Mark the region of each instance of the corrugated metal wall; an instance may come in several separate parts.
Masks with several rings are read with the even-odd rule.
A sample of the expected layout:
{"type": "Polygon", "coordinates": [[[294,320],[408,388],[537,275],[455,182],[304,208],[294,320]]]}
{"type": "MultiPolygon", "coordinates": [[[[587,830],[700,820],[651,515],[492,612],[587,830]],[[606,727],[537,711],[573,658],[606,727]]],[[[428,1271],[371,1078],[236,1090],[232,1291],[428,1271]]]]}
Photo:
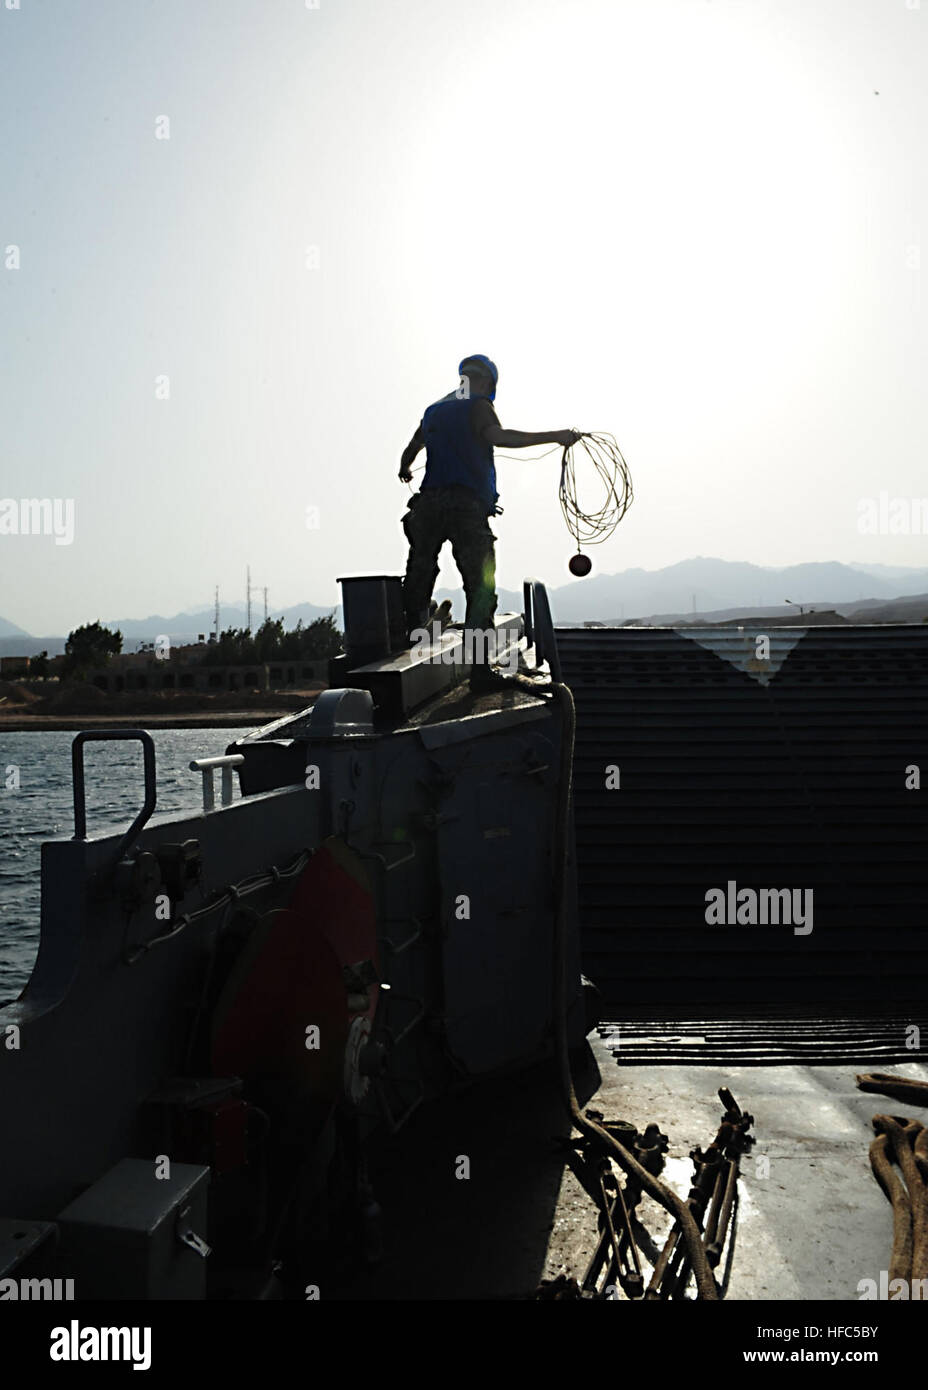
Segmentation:
{"type": "Polygon", "coordinates": [[[584,967],[612,1004],[776,1003],[849,1000],[879,1009],[896,999],[925,1000],[928,948],[928,625],[770,629],[557,629],[563,673],[576,701],[575,812],[584,967]],[[797,936],[790,925],[708,925],[706,891],[732,882],[742,888],[813,889],[813,932],[797,936]],[[771,660],[754,660],[755,634],[769,632],[771,660]],[[918,766],[925,789],[906,790],[906,767],[918,766]],[[606,790],[608,766],[619,767],[620,789],[606,790]]]}

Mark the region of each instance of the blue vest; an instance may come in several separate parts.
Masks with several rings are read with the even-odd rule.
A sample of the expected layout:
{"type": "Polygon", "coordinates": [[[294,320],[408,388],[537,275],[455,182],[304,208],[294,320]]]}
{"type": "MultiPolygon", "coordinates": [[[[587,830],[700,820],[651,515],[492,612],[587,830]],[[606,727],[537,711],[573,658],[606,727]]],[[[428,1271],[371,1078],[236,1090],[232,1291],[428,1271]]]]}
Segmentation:
{"type": "Polygon", "coordinates": [[[470,415],[473,399],[458,397],[454,394],[427,407],[422,419],[422,430],[428,458],[421,488],[456,485],[466,487],[478,494],[492,514],[498,498],[493,450],[492,446],[477,439],[471,426],[470,415]]]}

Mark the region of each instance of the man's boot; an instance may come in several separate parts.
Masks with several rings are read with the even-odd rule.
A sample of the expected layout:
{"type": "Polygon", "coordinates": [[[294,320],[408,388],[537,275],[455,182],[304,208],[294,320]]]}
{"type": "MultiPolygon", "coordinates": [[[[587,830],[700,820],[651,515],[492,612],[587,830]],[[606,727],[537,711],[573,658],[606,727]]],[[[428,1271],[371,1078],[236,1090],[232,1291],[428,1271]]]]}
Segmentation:
{"type": "Polygon", "coordinates": [[[424,629],[430,637],[431,633],[431,612],[427,613],[426,610],[422,610],[417,614],[406,614],[406,634],[408,643],[412,646],[417,641],[421,641],[421,634],[424,629]],[[413,633],[419,633],[418,637],[414,639],[413,633]]]}

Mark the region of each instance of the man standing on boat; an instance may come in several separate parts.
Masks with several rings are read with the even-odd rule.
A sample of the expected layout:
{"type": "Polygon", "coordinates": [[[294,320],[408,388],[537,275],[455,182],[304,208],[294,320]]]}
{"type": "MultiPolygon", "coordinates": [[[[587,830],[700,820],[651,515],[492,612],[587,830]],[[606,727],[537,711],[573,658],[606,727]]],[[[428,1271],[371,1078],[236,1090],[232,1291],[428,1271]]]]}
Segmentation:
{"type": "Polygon", "coordinates": [[[465,628],[478,629],[492,628],[497,602],[496,594],[494,536],[487,519],[498,512],[493,446],[516,448],[552,443],[568,448],[580,437],[572,430],[536,433],[502,429],[493,406],[499,374],[493,361],[479,353],[463,359],[459,366],[460,387],[426,409],[419,426],[402,454],[399,479],[411,482],[411,465],[422,448],[426,449],[425,475],[419,492],[412,495],[401,523],[410,546],[403,589],[407,631],[424,628],[429,620],[429,604],[439,569],[439,555],[444,542],[449,539],[463,583],[466,600],[465,628]]]}

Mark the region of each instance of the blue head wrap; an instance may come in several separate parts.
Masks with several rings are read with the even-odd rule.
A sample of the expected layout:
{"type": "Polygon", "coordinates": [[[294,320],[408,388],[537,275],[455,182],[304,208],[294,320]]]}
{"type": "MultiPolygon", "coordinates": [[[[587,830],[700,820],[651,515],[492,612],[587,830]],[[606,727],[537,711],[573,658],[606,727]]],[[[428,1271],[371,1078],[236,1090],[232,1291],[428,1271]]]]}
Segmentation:
{"type": "Polygon", "coordinates": [[[472,354],[462,360],[458,369],[459,375],[463,374],[462,370],[465,364],[472,362],[479,362],[486,368],[492,379],[493,387],[488,398],[492,401],[495,399],[497,382],[498,382],[498,370],[495,364],[486,356],[482,354],[472,354]]]}

